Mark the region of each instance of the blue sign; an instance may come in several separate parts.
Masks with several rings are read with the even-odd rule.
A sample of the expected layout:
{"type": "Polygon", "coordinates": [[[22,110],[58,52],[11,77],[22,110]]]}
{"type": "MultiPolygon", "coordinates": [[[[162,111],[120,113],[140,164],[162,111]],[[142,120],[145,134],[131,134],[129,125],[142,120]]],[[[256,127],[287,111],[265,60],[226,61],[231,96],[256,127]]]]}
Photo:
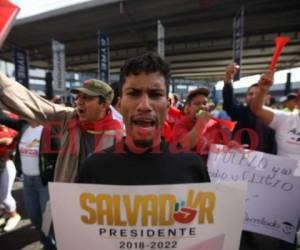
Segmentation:
{"type": "Polygon", "coordinates": [[[99,79],[104,81],[107,83],[109,83],[110,79],[109,68],[110,54],[109,56],[109,38],[104,34],[100,32],[98,32],[98,65],[99,75],[99,79]]]}
{"type": "Polygon", "coordinates": [[[243,45],[244,27],[244,8],[242,7],[238,14],[234,17],[234,22],[233,26],[234,30],[233,35],[233,58],[234,62],[240,66],[240,67],[234,79],[236,81],[240,79],[240,72],[242,60],[243,45]]]}
{"type": "Polygon", "coordinates": [[[28,66],[28,62],[27,53],[25,50],[17,48],[15,48],[14,51],[14,55],[15,71],[15,75],[16,81],[20,83],[26,87],[27,88],[29,88],[29,81],[28,66]]]}

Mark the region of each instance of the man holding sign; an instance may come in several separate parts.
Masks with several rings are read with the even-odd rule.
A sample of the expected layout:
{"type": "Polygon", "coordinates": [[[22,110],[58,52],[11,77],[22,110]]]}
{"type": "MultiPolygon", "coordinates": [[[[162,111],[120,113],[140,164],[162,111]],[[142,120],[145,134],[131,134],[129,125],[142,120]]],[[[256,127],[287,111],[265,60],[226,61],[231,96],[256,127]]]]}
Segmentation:
{"type": "Polygon", "coordinates": [[[126,138],[115,146],[104,152],[99,152],[87,159],[83,166],[83,170],[80,175],[79,179],[81,183],[93,183],[127,185],[136,185],[165,184],[186,183],[209,182],[209,178],[206,168],[200,158],[196,155],[192,153],[182,153],[179,149],[174,146],[166,144],[161,138],[161,130],[167,110],[168,102],[168,85],[170,77],[169,65],[158,56],[152,53],[148,53],[136,58],[129,59],[122,68],[120,73],[121,91],[121,101],[120,106],[126,128],[126,138]],[[105,167],[99,169],[99,163],[105,167]]]}
{"type": "Polygon", "coordinates": [[[126,128],[126,138],[111,148],[93,155],[86,160],[78,180],[82,183],[103,184],[101,185],[72,185],[57,184],[52,187],[53,194],[52,199],[54,223],[59,246],[63,249],[82,249],[89,243],[89,249],[167,249],[194,250],[198,249],[221,250],[238,250],[244,212],[244,196],[246,189],[245,183],[240,183],[236,186],[214,185],[207,183],[198,183],[210,181],[206,168],[201,160],[197,155],[168,144],[161,139],[161,132],[168,105],[168,86],[170,74],[168,65],[158,56],[152,53],[148,53],[136,58],[129,59],[122,68],[120,76],[121,88],[121,101],[120,106],[126,128]],[[82,237],[78,239],[67,240],[74,235],[75,229],[82,237]],[[61,210],[69,211],[66,216],[61,217],[61,210]],[[63,198],[68,197],[68,203],[64,205],[63,198]]]}

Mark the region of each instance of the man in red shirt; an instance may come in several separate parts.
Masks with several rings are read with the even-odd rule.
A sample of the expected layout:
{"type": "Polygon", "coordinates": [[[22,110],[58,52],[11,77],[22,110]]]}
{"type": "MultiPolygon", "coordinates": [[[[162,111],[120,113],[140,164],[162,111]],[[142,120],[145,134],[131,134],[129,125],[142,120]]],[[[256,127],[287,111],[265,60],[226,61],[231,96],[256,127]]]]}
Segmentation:
{"type": "Polygon", "coordinates": [[[182,114],[178,108],[174,105],[175,103],[174,94],[170,93],[169,93],[168,97],[168,101],[169,105],[167,114],[165,120],[170,126],[172,129],[174,125],[180,118],[181,118],[182,114]]]}
{"type": "Polygon", "coordinates": [[[208,154],[210,143],[216,143],[219,141],[221,130],[216,126],[216,122],[210,118],[213,116],[208,112],[209,108],[208,102],[209,90],[204,87],[200,87],[188,93],[187,99],[185,105],[185,113],[183,117],[174,125],[173,134],[173,141],[178,144],[180,144],[185,149],[190,149],[197,152],[202,158],[206,163],[208,154]]]}
{"type": "Polygon", "coordinates": [[[168,99],[168,110],[166,115],[162,132],[162,136],[163,136],[165,140],[169,142],[172,141],[173,133],[173,128],[175,123],[181,119],[182,114],[180,110],[176,108],[175,103],[174,94],[170,93],[169,92],[168,99]]]}

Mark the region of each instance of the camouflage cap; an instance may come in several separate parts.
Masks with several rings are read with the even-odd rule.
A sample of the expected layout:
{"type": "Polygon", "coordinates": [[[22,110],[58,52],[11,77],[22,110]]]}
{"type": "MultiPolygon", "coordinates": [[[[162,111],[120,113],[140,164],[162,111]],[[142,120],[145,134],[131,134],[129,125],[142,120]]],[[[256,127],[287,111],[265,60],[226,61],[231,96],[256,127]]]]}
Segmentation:
{"type": "Polygon", "coordinates": [[[107,102],[111,103],[112,100],[114,96],[113,89],[106,83],[100,80],[96,79],[91,79],[84,81],[82,87],[72,89],[71,92],[77,94],[80,92],[90,96],[100,96],[104,98],[107,102]]]}
{"type": "Polygon", "coordinates": [[[210,93],[209,89],[205,87],[200,87],[198,88],[193,90],[188,93],[187,98],[187,102],[190,101],[191,101],[191,99],[197,95],[202,95],[206,97],[208,97],[210,93]]]}

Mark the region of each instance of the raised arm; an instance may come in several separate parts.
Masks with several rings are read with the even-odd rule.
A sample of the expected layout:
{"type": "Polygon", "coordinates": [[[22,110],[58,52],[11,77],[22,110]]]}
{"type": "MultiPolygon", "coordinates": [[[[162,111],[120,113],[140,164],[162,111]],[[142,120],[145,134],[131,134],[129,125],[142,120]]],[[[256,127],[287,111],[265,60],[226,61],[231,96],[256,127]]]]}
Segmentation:
{"type": "Polygon", "coordinates": [[[239,67],[236,63],[232,63],[227,66],[225,73],[224,80],[224,86],[222,91],[223,95],[223,108],[230,116],[233,120],[237,120],[236,116],[238,116],[237,107],[238,109],[238,103],[236,99],[235,98],[232,83],[235,74],[236,74],[239,67]]]}
{"type": "Polygon", "coordinates": [[[40,123],[47,121],[67,120],[67,113],[72,113],[73,109],[57,105],[33,93],[20,84],[13,80],[8,78],[2,73],[0,73],[0,99],[1,103],[11,111],[25,118],[38,121],[40,123]]]}
{"type": "Polygon", "coordinates": [[[250,107],[253,113],[267,125],[268,125],[272,122],[274,115],[274,111],[270,108],[264,106],[264,101],[269,89],[272,84],[273,80],[273,72],[268,72],[264,74],[263,74],[258,82],[259,86],[257,89],[257,92],[254,97],[250,105],[250,107]]]}

